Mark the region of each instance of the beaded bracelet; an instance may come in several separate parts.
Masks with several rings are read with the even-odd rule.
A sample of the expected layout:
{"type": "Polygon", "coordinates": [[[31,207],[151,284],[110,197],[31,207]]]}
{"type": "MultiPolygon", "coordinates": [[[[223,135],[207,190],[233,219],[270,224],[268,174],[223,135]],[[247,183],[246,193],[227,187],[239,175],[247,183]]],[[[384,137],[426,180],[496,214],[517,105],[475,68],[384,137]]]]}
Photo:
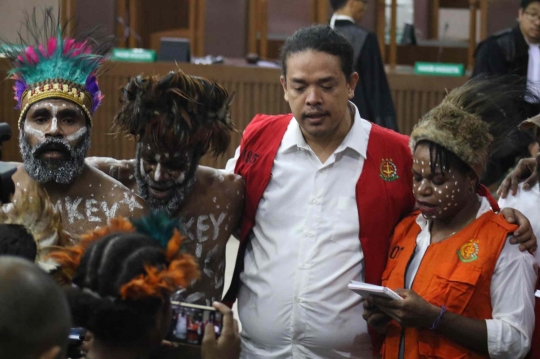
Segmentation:
{"type": "Polygon", "coordinates": [[[432,330],[436,329],[439,324],[442,317],[446,311],[447,307],[443,305],[441,308],[439,315],[435,321],[433,323],[429,329],[432,330]]]}

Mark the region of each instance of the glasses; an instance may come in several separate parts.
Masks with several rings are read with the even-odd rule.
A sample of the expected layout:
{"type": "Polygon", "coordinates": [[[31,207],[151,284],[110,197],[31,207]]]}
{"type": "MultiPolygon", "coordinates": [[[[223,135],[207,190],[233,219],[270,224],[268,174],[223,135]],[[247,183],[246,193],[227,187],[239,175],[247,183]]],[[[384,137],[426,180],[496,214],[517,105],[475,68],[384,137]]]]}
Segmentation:
{"type": "Polygon", "coordinates": [[[531,13],[526,11],[524,14],[529,21],[536,21],[540,20],[540,14],[536,13],[531,13]]]}

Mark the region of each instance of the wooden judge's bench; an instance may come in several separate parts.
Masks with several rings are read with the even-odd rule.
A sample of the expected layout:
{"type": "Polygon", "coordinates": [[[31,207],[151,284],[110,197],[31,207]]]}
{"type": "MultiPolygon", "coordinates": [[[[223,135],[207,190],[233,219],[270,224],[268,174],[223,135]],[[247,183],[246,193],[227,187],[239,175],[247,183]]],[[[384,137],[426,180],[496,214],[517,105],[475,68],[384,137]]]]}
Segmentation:
{"type": "MultiPolygon", "coordinates": [[[[179,63],[180,68],[188,74],[205,77],[216,81],[230,91],[236,91],[236,96],[231,108],[232,118],[239,130],[243,130],[257,113],[274,114],[290,113],[289,108],[283,97],[283,90],[279,81],[281,71],[277,68],[264,68],[247,64],[242,60],[226,60],[224,65],[199,65],[184,63],[179,63]]],[[[173,62],[139,63],[110,62],[106,65],[109,70],[99,78],[99,85],[105,98],[94,116],[92,132],[92,144],[89,156],[105,156],[117,158],[133,158],[135,146],[133,141],[121,135],[115,135],[111,133],[112,120],[120,108],[121,89],[131,77],[141,74],[150,75],[163,75],[177,68],[173,62]]],[[[441,102],[447,91],[465,83],[466,77],[415,76],[409,68],[401,69],[398,65],[397,70],[387,73],[397,114],[399,130],[404,134],[410,134],[413,126],[422,115],[441,102]]],[[[2,145],[3,161],[20,161],[17,123],[19,111],[14,108],[16,104],[12,87],[14,83],[6,78],[7,59],[0,59],[0,121],[6,122],[12,127],[13,138],[2,145]]],[[[233,134],[232,142],[226,154],[217,159],[203,158],[201,163],[221,169],[225,166],[227,159],[233,157],[235,148],[239,145],[241,134],[233,134]]]]}

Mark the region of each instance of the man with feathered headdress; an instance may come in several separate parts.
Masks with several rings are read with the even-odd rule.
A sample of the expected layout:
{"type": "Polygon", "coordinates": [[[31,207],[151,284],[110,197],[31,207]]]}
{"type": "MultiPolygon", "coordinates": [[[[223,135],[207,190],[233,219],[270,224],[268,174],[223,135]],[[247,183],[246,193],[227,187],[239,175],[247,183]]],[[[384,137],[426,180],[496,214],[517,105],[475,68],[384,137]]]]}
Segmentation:
{"type": "Polygon", "coordinates": [[[103,97],[99,89],[96,76],[111,46],[111,40],[98,46],[91,46],[96,43],[89,34],[82,34],[75,38],[64,38],[59,25],[50,11],[44,13],[43,27],[38,27],[35,12],[32,21],[27,21],[27,31],[36,44],[25,44],[22,51],[9,51],[8,55],[13,66],[9,73],[14,81],[15,98],[21,111],[18,124],[20,147],[23,163],[13,177],[17,191],[23,191],[33,181],[39,183],[48,193],[57,210],[61,212],[64,228],[72,234],[78,234],[105,224],[109,218],[119,215],[137,218],[146,212],[144,202],[133,194],[124,186],[85,163],[85,158],[90,145],[90,132],[92,125],[92,117],[103,97]]]}
{"type": "Polygon", "coordinates": [[[128,161],[119,161],[112,159],[92,158],[89,162],[118,179],[130,188],[136,188],[152,211],[165,212],[172,217],[177,217],[183,220],[188,238],[185,244],[198,260],[203,277],[185,293],[185,301],[208,304],[221,298],[224,281],[226,243],[237,226],[242,212],[244,187],[239,176],[226,174],[214,169],[197,165],[201,157],[208,152],[217,157],[227,150],[234,127],[230,118],[229,109],[232,98],[224,88],[215,82],[188,75],[178,70],[161,77],[155,76],[147,77],[139,76],[132,79],[123,90],[123,106],[113,122],[119,130],[137,139],[136,159],[128,161]]]}

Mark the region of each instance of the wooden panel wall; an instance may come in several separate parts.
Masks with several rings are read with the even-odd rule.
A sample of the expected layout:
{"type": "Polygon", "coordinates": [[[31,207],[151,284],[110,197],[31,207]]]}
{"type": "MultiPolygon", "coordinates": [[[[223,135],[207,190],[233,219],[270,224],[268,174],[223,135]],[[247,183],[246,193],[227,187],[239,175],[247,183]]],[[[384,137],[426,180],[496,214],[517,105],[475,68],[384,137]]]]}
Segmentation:
{"type": "MultiPolygon", "coordinates": [[[[256,113],[277,114],[291,112],[283,97],[283,91],[279,82],[280,70],[251,67],[181,64],[182,69],[187,73],[212,79],[217,81],[230,91],[236,91],[236,97],[232,106],[232,117],[238,128],[242,131],[256,113]]],[[[108,71],[98,80],[102,91],[106,96],[94,117],[94,125],[92,131],[92,145],[89,156],[108,156],[118,158],[134,158],[134,142],[121,136],[111,135],[111,125],[113,117],[120,107],[119,100],[121,87],[126,84],[130,77],[143,73],[148,75],[157,74],[163,75],[176,68],[173,63],[134,64],[129,63],[110,63],[108,71]]],[[[465,82],[466,78],[425,77],[408,74],[387,74],[395,104],[400,132],[409,134],[419,118],[442,100],[445,94],[445,89],[449,90],[465,82]]],[[[11,80],[1,80],[0,85],[0,121],[8,122],[12,126],[13,139],[3,145],[4,160],[19,161],[17,120],[19,112],[14,107],[12,84],[11,80]]],[[[203,158],[202,164],[223,168],[228,158],[232,157],[240,141],[240,134],[235,134],[230,147],[225,155],[217,159],[203,158]]],[[[7,75],[1,70],[0,78],[4,79],[7,75]]],[[[5,68],[4,63],[0,63],[0,68],[5,68]]]]}

